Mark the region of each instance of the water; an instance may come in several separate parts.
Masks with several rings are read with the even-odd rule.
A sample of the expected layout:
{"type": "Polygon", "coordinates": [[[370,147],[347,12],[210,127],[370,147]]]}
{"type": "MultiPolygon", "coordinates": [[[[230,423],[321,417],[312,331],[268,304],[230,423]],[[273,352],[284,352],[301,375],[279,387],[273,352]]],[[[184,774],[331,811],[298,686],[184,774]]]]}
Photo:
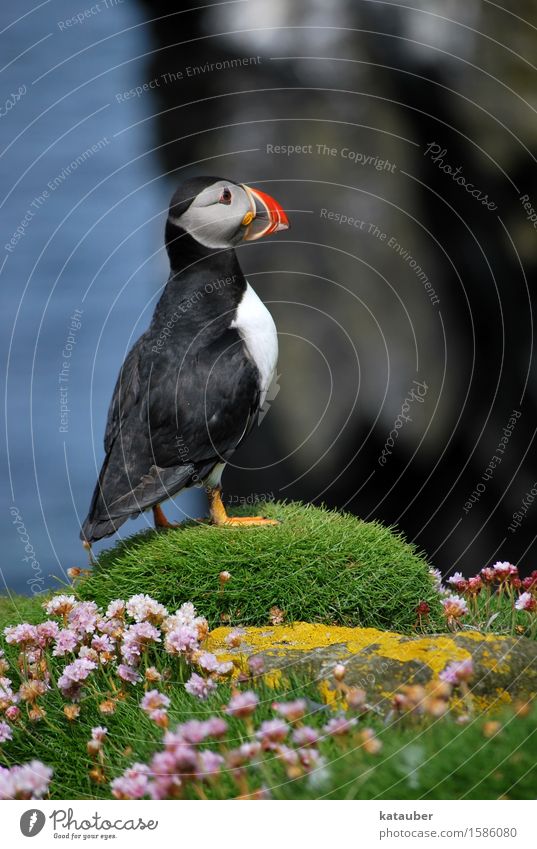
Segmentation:
{"type": "MultiPolygon", "coordinates": [[[[102,440],[107,408],[121,361],[133,341],[146,327],[168,270],[162,240],[165,212],[172,186],[160,172],[149,121],[143,122],[153,104],[146,98],[135,97],[119,102],[116,96],[143,82],[150,46],[139,8],[133,3],[102,2],[79,23],[65,23],[81,10],[66,0],[45,3],[37,8],[9,0],[0,12],[3,65],[0,107],[9,98],[14,105],[1,110],[0,203],[2,242],[0,249],[0,279],[3,302],[0,318],[6,412],[5,443],[2,450],[1,569],[4,589],[36,593],[56,584],[70,566],[86,564],[78,536],[103,455],[102,440]]],[[[199,494],[180,496],[170,515],[176,519],[183,511],[200,513],[199,494]]],[[[146,515],[122,527],[125,536],[148,523],[146,515]]]]}

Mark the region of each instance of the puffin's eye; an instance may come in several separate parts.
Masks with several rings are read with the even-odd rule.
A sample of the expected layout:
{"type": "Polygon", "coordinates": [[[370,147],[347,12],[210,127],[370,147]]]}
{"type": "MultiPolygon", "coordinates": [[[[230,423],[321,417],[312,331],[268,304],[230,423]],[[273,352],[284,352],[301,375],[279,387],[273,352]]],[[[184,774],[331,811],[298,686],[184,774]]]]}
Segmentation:
{"type": "Polygon", "coordinates": [[[227,187],[226,186],[223,190],[221,195],[218,202],[226,205],[230,205],[232,198],[232,194],[229,188],[227,187]]]}

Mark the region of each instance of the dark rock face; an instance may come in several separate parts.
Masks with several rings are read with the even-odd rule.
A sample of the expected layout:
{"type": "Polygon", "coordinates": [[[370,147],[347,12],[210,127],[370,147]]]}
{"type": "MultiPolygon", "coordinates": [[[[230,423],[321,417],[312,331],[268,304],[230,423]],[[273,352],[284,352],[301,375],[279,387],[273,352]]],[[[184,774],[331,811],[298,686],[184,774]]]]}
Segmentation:
{"type": "MultiPolygon", "coordinates": [[[[531,448],[537,401],[534,381],[526,381],[532,357],[532,316],[536,292],[524,282],[535,277],[534,230],[520,197],[537,198],[536,171],[530,152],[519,139],[534,139],[534,114],[522,105],[533,85],[527,62],[512,58],[535,52],[537,33],[512,18],[508,35],[504,10],[491,4],[454,3],[454,24],[400,7],[370,3],[311,4],[304,0],[279,5],[253,0],[182,11],[169,0],[144,1],[154,48],[148,56],[145,79],[159,82],[145,96],[153,98],[159,158],[171,185],[192,173],[218,173],[265,188],[289,209],[291,232],[239,252],[250,283],[270,306],[280,332],[280,390],[261,426],[244,445],[224,477],[224,488],[234,504],[263,495],[321,502],[397,525],[446,571],[459,560],[462,569],[485,566],[493,550],[529,569],[536,551],[531,520],[507,531],[536,479],[536,452],[531,448]],[[409,401],[411,421],[390,437],[416,379],[429,387],[422,403],[409,401]],[[449,174],[457,173],[498,208],[490,209],[449,174]],[[492,41],[475,38],[475,32],[487,32],[492,41]],[[524,473],[511,480],[522,462],[524,473]]],[[[523,0],[513,0],[509,8],[524,17],[523,0]]]]}
{"type": "MultiPolygon", "coordinates": [[[[365,690],[368,702],[381,712],[388,714],[394,693],[407,685],[425,685],[434,680],[449,663],[473,658],[474,678],[469,684],[469,693],[475,710],[489,710],[514,702],[522,702],[534,698],[537,691],[537,643],[531,640],[470,632],[454,635],[434,635],[410,637],[374,629],[346,628],[304,623],[266,628],[248,628],[243,631],[240,646],[230,649],[224,641],[231,629],[217,628],[209,637],[210,649],[222,658],[245,659],[251,655],[263,656],[268,681],[282,687],[293,674],[304,674],[316,682],[323,699],[330,703],[336,700],[333,673],[334,665],[342,663],[346,666],[345,684],[365,690]]],[[[456,709],[460,707],[460,694],[455,688],[451,704],[456,709]]]]}

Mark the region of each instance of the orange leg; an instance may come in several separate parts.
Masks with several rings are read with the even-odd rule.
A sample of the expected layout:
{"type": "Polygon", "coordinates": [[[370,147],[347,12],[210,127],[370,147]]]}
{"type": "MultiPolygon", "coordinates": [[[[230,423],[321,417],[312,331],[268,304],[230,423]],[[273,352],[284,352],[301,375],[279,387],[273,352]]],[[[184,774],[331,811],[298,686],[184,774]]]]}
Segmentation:
{"type": "Polygon", "coordinates": [[[177,528],[179,525],[179,523],[173,523],[169,522],[164,513],[160,505],[156,505],[153,509],[153,513],[155,528],[161,528],[168,529],[177,528]]]}
{"type": "Polygon", "coordinates": [[[257,516],[253,517],[229,517],[222,501],[220,487],[207,488],[209,503],[210,520],[214,524],[220,526],[271,526],[280,524],[277,520],[269,519],[257,516]]]}

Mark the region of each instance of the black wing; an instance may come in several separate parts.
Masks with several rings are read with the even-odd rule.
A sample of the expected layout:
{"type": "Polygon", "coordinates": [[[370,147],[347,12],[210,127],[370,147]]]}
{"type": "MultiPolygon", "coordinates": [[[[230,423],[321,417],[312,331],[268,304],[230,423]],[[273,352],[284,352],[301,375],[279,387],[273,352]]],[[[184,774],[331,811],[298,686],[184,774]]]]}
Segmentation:
{"type": "Polygon", "coordinates": [[[104,441],[105,452],[109,452],[120,430],[122,423],[126,421],[130,413],[137,403],[140,396],[140,357],[146,346],[149,334],[145,333],[138,340],[128,354],[120,370],[108,412],[104,441]]]}
{"type": "Polygon", "coordinates": [[[141,337],[127,357],[118,378],[108,417],[105,440],[106,456],[93,499],[81,536],[90,541],[113,533],[127,518],[153,506],[177,493],[184,487],[203,480],[217,463],[226,462],[251,428],[259,407],[258,371],[245,353],[243,345],[236,330],[228,330],[210,344],[184,355],[176,349],[167,349],[151,358],[148,338],[141,337]]]}

